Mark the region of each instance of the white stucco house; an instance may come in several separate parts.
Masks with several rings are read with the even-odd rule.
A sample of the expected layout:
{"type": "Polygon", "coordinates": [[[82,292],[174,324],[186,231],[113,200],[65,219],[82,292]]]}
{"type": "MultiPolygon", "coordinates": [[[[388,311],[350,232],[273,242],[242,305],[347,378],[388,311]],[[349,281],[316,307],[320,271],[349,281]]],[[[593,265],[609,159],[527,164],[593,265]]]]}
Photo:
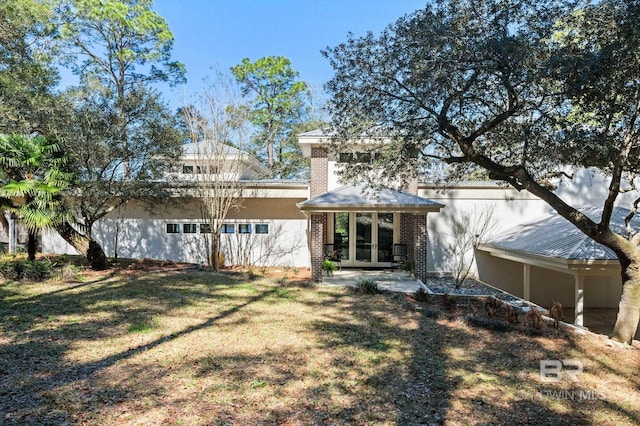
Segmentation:
{"type": "MultiPolygon", "coordinates": [[[[353,155],[333,154],[328,148],[330,137],[320,130],[298,135],[303,154],[312,160],[310,181],[260,179],[261,167],[256,160],[236,150],[229,150],[229,156],[242,156],[242,167],[232,172],[221,166],[216,170],[224,179],[241,181],[244,189],[242,208],[231,211],[224,221],[222,250],[226,264],[251,263],[257,265],[310,268],[314,280],[322,280],[322,264],[328,249],[339,252],[342,268],[387,268],[392,267],[398,247],[414,265],[417,278],[451,273],[453,225],[463,214],[493,209],[493,225],[490,233],[479,250],[471,273],[486,282],[546,307],[555,299],[567,307],[576,307],[576,322],[581,324],[583,307],[617,308],[621,290],[620,267],[608,251],[584,237],[566,221],[553,213],[543,201],[525,191],[520,192],[493,182],[465,182],[447,190],[427,182],[412,181],[401,191],[386,190],[374,197],[365,197],[358,182],[340,182],[336,173],[345,161],[353,161],[353,155]]],[[[95,234],[109,256],[151,258],[200,263],[206,262],[205,238],[207,231],[197,198],[176,191],[173,199],[151,213],[132,201],[96,224],[95,234]]],[[[584,170],[575,181],[559,183],[558,194],[568,202],[588,208],[596,205],[606,187],[606,179],[584,170]]],[[[187,182],[204,171],[193,155],[198,146],[186,144],[182,167],[174,173],[173,182],[187,182]]],[[[73,249],[54,233],[43,235],[42,250],[48,253],[74,253],[73,249]]],[[[630,193],[627,198],[639,195],[630,193]]]]}

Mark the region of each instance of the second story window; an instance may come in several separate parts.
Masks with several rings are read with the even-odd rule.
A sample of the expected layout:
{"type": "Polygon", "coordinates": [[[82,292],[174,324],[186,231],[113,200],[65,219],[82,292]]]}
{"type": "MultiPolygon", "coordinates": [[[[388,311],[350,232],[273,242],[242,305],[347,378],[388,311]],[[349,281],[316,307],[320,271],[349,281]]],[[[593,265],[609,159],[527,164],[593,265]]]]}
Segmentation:
{"type": "Polygon", "coordinates": [[[338,159],[340,163],[371,163],[380,156],[377,152],[373,154],[369,152],[358,152],[356,153],[340,153],[338,159]]]}

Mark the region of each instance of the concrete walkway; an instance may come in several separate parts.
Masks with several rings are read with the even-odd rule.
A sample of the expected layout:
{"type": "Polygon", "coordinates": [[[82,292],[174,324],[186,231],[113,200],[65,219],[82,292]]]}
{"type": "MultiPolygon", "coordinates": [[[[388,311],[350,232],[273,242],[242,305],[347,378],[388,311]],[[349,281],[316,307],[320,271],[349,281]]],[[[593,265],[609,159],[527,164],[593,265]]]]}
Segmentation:
{"type": "Polygon", "coordinates": [[[326,272],[323,276],[321,285],[334,286],[355,286],[358,280],[362,278],[369,278],[375,281],[378,285],[379,289],[391,291],[395,292],[412,293],[416,292],[420,286],[419,282],[405,271],[399,270],[376,270],[348,269],[344,268],[340,271],[335,271],[332,276],[326,276],[326,272]]]}

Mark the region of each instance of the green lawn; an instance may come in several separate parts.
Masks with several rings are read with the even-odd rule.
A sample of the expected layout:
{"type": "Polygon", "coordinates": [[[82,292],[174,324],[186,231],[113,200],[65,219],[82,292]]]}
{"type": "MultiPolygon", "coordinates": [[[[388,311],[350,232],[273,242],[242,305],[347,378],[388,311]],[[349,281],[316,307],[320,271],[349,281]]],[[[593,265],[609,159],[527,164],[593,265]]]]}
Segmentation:
{"type": "Polygon", "coordinates": [[[640,424],[640,358],[638,348],[609,347],[601,339],[549,331],[535,337],[519,332],[497,332],[471,326],[459,318],[424,307],[415,309],[412,301],[397,295],[357,295],[342,289],[318,287],[261,277],[251,279],[243,272],[170,271],[122,271],[88,274],[83,282],[0,283],[0,424],[180,424],[184,425],[263,424],[367,424],[372,425],[453,424],[640,424]],[[585,367],[578,383],[541,383],[539,375],[540,359],[579,359],[585,367]]]}

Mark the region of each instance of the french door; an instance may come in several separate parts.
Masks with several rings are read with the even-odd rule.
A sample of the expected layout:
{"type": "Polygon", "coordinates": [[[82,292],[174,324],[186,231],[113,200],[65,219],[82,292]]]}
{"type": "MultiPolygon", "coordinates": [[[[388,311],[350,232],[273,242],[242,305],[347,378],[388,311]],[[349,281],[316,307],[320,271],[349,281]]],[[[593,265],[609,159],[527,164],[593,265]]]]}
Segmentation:
{"type": "Polygon", "coordinates": [[[333,242],[340,251],[343,266],[366,267],[389,267],[392,260],[394,238],[396,234],[396,227],[397,221],[393,213],[357,212],[340,212],[333,214],[333,242]]]}

